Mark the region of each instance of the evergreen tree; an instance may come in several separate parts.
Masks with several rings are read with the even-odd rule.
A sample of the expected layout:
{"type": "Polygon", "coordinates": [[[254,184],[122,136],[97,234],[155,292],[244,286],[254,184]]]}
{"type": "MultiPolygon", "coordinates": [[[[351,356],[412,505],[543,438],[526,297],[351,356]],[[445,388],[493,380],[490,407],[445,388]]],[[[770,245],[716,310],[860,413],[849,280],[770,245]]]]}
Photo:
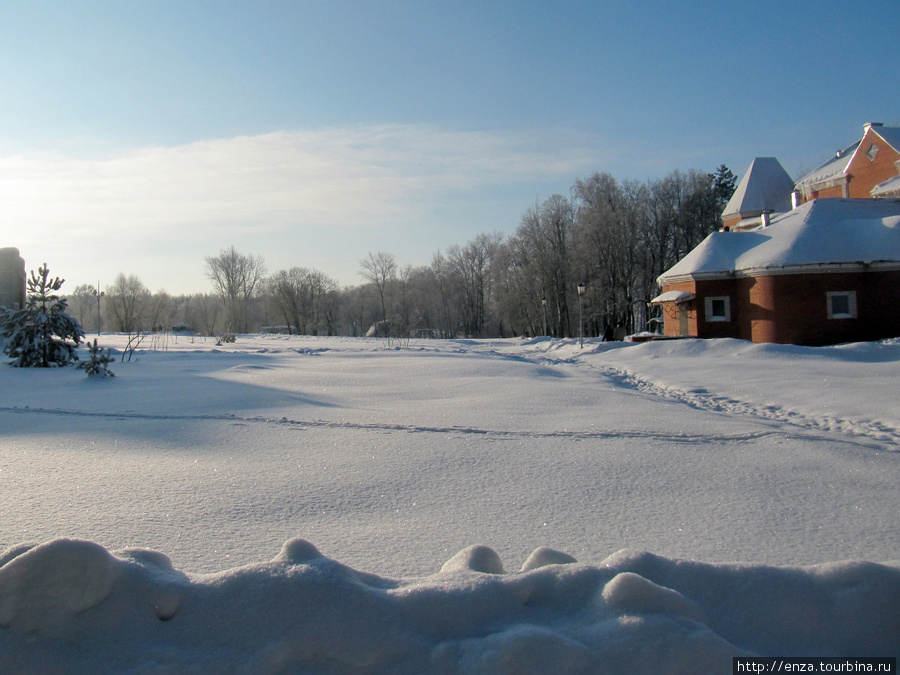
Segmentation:
{"type": "Polygon", "coordinates": [[[87,347],[89,354],[89,358],[79,363],[77,367],[85,371],[88,376],[94,376],[96,375],[114,377],[114,373],[108,368],[108,364],[114,360],[111,354],[111,350],[107,349],[105,353],[98,343],[96,337],[92,343],[88,342],[87,347]]]}
{"type": "Polygon", "coordinates": [[[16,367],[50,367],[65,366],[78,360],[76,349],[84,335],[82,328],[77,320],[66,313],[67,301],[56,293],[65,281],[60,278],[49,278],[49,271],[45,263],[36,274],[33,270],[27,284],[28,297],[24,308],[20,310],[8,310],[0,328],[0,336],[3,340],[3,352],[12,359],[11,364],[16,367]]]}
{"type": "Polygon", "coordinates": [[[712,175],[714,191],[720,206],[720,210],[724,208],[733,195],[736,188],[737,177],[726,165],[722,164],[717,168],[716,173],[712,175]]]}

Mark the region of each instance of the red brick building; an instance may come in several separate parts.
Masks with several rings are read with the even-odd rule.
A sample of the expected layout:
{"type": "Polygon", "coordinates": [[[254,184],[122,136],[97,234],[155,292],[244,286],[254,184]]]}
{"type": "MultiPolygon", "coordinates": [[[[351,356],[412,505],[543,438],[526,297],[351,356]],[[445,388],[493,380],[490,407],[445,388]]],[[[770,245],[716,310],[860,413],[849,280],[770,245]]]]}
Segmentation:
{"type": "Polygon", "coordinates": [[[840,152],[819,167],[797,181],[795,188],[800,194],[803,202],[815,199],[832,197],[857,198],[900,196],[900,183],[891,180],[900,176],[900,127],[887,127],[879,123],[867,123],[864,127],[864,134],[861,140],[840,152]],[[896,185],[891,189],[886,189],[885,183],[890,181],[896,185]]]}
{"type": "Polygon", "coordinates": [[[652,301],[663,308],[665,335],[684,335],[704,338],[729,337],[754,341],[814,345],[900,337],[900,199],[834,199],[811,200],[786,213],[772,215],[766,227],[750,231],[713,233],[671,269],[658,278],[663,293],[652,301]]]}

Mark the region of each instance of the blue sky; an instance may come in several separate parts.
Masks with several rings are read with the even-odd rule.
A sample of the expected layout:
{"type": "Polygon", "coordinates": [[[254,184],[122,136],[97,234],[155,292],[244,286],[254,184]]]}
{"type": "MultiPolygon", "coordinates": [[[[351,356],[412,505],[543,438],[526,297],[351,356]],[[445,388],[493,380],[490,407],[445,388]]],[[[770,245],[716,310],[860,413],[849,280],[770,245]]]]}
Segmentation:
{"type": "Polygon", "coordinates": [[[662,177],[675,169],[712,171],[723,162],[740,176],[755,156],[776,156],[793,178],[859,138],[868,120],[900,125],[900,88],[891,79],[896,67],[900,1],[724,2],[346,1],[245,2],[133,1],[52,2],[5,0],[0,5],[0,246],[18,246],[30,270],[45,261],[71,284],[110,283],[118,271],[140,276],[151,289],[175,293],[208,291],[203,259],[229,246],[264,257],[270,272],[294,266],[315,267],[346,284],[358,284],[359,260],[377,249],[395,253],[399,264],[426,265],[435,251],[466,242],[481,232],[513,232],[526,207],[597,171],[640,180],[662,177]]]}

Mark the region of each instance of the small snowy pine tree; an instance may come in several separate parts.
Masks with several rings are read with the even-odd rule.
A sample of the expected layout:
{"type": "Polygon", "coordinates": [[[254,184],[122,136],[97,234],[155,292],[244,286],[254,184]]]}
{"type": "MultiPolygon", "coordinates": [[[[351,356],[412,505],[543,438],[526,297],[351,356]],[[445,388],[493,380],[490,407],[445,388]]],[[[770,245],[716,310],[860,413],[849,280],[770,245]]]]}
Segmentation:
{"type": "Polygon", "coordinates": [[[11,364],[16,367],[48,367],[65,366],[78,360],[76,349],[85,335],[78,321],[66,313],[67,301],[55,293],[61,288],[64,280],[50,277],[45,263],[36,274],[33,270],[27,284],[28,297],[24,308],[20,310],[7,310],[0,326],[0,335],[3,339],[3,352],[12,359],[11,364]]]}
{"type": "Polygon", "coordinates": [[[96,337],[92,343],[88,342],[87,347],[90,357],[89,359],[79,363],[77,367],[85,371],[88,376],[93,376],[97,375],[114,377],[114,373],[108,368],[108,364],[114,360],[109,349],[104,353],[103,349],[99,346],[96,337]]]}

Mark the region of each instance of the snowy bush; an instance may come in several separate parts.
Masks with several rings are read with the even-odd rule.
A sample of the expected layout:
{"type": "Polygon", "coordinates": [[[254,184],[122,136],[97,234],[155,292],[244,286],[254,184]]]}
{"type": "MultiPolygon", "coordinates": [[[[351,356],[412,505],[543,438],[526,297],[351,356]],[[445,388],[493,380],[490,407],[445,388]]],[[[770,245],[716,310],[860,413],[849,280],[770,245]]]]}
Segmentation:
{"type": "Polygon", "coordinates": [[[108,369],[108,364],[114,360],[111,354],[111,350],[107,349],[105,353],[103,349],[98,346],[96,337],[92,343],[88,343],[87,346],[90,357],[89,359],[78,364],[78,368],[84,370],[88,376],[93,376],[97,375],[114,377],[114,373],[108,369]]]}
{"type": "Polygon", "coordinates": [[[50,277],[45,263],[36,274],[33,270],[27,284],[28,297],[24,308],[20,310],[7,310],[0,327],[0,338],[3,342],[2,351],[13,360],[9,363],[16,367],[46,367],[65,366],[78,360],[76,349],[85,335],[78,321],[66,313],[67,301],[55,293],[61,288],[64,280],[50,277]]]}

